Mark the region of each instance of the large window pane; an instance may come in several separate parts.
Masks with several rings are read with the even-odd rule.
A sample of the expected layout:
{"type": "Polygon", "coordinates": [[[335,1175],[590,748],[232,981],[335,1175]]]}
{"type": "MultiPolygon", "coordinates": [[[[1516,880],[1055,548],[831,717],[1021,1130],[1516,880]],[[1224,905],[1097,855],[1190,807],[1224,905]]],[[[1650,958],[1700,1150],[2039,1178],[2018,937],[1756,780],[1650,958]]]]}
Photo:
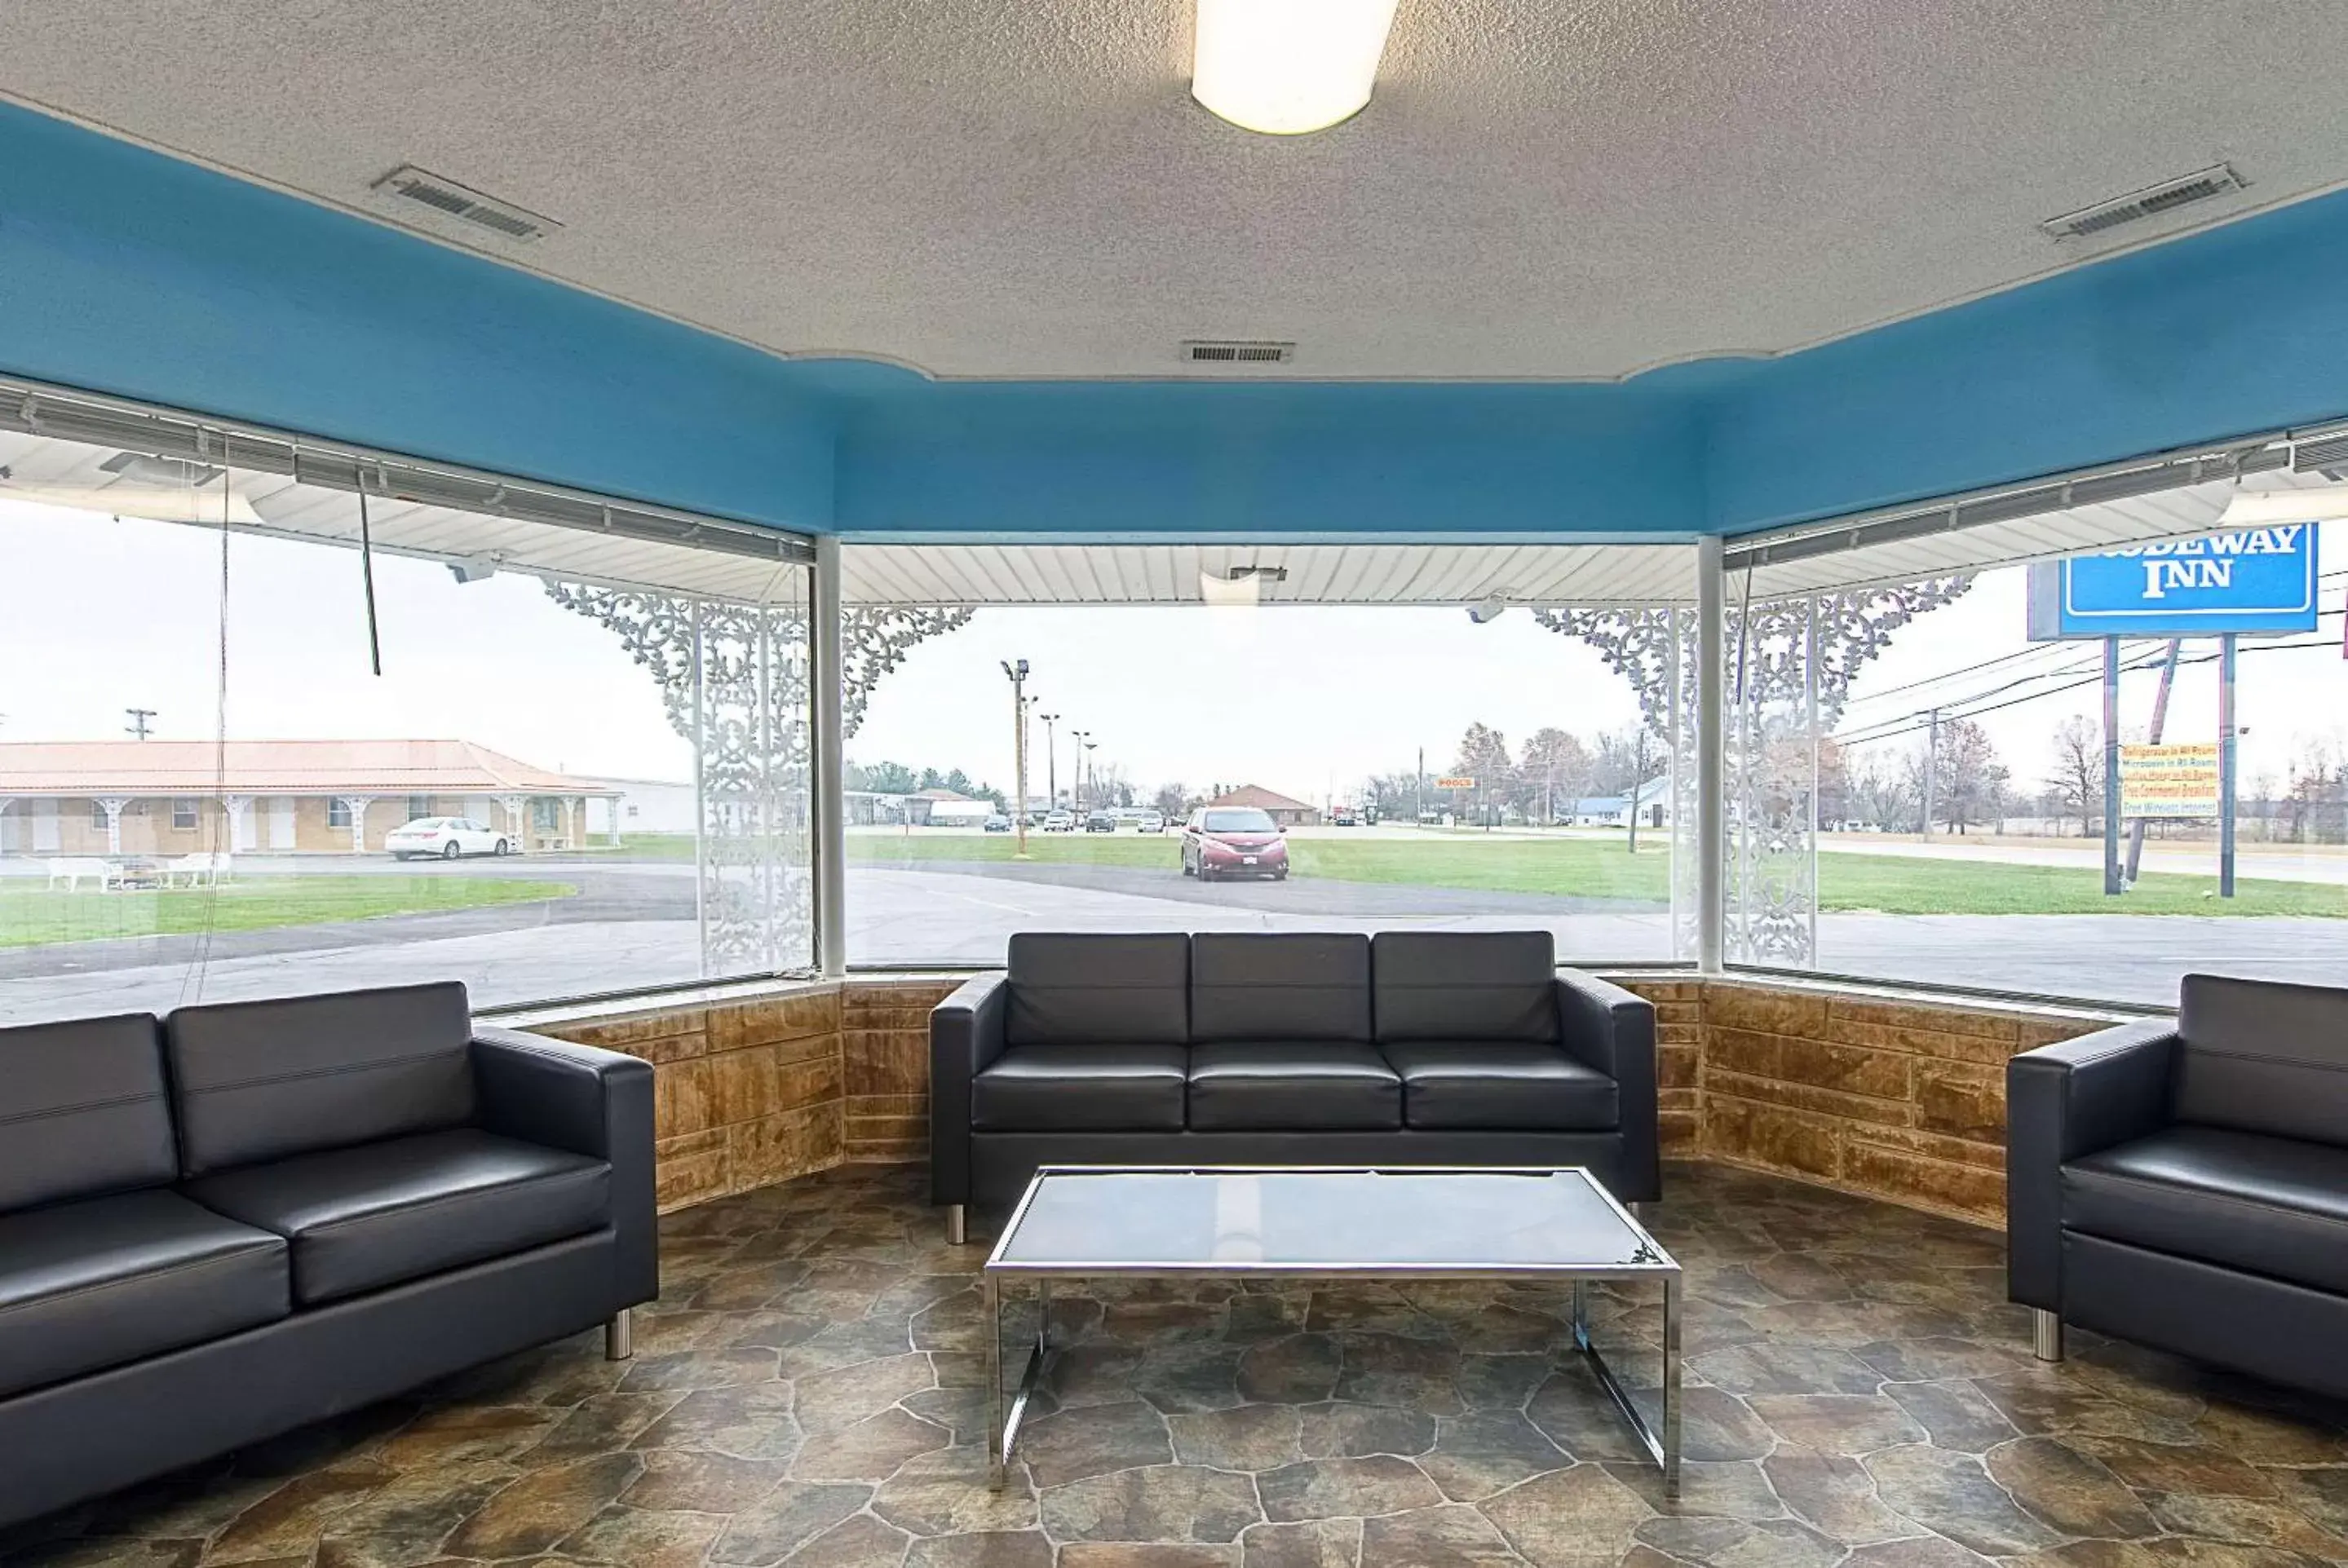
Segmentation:
{"type": "MultiPolygon", "coordinates": [[[[2222,886],[2215,762],[2221,741],[2221,644],[2188,614],[2175,623],[2187,635],[2121,638],[2112,712],[2129,763],[2107,874],[2105,642],[2049,639],[2047,569],[2042,566],[2034,641],[2033,567],[2015,563],[1919,582],[1740,602],[1731,589],[1727,952],[1731,961],[1919,982],[2154,1005],[2174,1003],[2180,976],[2193,970],[2304,981],[2335,979],[2348,964],[2348,673],[2343,660],[2342,598],[2348,593],[2348,525],[2310,523],[2319,582],[2316,630],[2240,639],[2236,661],[2235,883],[2222,886]]],[[[2226,578],[2230,570],[2159,563],[2239,560],[2234,552],[2280,544],[2237,530],[2129,547],[2116,569],[2226,578]]],[[[2175,515],[2222,517],[2230,488],[2174,495],[2175,515]]]]}
{"type": "MultiPolygon", "coordinates": [[[[999,964],[1014,930],[1267,930],[1546,927],[1566,957],[1596,962],[1673,959],[1674,829],[1693,761],[1672,745],[1670,628],[1694,621],[1673,608],[1437,604],[1246,603],[1082,602],[1105,597],[1146,598],[1188,583],[1158,555],[1059,550],[1046,561],[1007,551],[988,569],[1064,603],[988,603],[911,614],[862,608],[872,679],[853,695],[848,754],[850,962],[861,965],[999,964]],[[1014,687],[1004,670],[1027,669],[1027,859],[1019,859],[1014,687]],[[1631,643],[1653,644],[1653,663],[1624,664],[1631,643]]],[[[1424,582],[1451,569],[1450,552],[1430,547],[1405,560],[1320,561],[1326,574],[1292,565],[1279,592],[1353,591],[1374,571],[1424,582]]],[[[1655,552],[1665,589],[1684,593],[1693,580],[1689,551],[1655,552]]]]}
{"type": "Polygon", "coordinates": [[[0,1021],[453,977],[493,1006],[811,967],[807,567],[758,567],[755,603],[676,590],[686,553],[580,534],[554,539],[566,570],[508,553],[509,520],[379,496],[370,497],[376,673],[355,495],[286,477],[0,431],[0,577],[10,585],[0,649],[0,1021]]]}

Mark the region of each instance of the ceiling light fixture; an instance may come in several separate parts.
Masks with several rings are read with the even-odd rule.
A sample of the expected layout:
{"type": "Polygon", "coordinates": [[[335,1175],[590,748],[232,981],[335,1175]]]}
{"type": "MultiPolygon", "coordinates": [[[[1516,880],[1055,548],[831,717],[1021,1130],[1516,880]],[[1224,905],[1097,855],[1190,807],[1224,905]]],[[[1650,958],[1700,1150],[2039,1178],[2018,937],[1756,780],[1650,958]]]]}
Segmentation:
{"type": "Polygon", "coordinates": [[[1324,129],[1353,117],[1368,103],[1398,0],[1197,0],[1193,95],[1210,112],[1243,128],[1269,135],[1298,135],[1324,129]]]}

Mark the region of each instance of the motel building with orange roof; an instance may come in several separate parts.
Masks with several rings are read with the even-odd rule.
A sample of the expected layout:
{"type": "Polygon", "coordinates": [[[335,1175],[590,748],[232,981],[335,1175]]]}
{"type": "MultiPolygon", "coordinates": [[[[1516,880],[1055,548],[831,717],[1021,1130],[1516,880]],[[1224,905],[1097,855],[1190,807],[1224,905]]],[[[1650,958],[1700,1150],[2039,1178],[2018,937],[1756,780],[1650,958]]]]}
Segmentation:
{"type": "Polygon", "coordinates": [[[588,841],[590,802],[600,802],[604,834],[617,819],[617,790],[608,782],[556,774],[461,739],[389,740],[0,742],[0,856],[176,856],[201,852],[351,854],[384,850],[386,834],[417,816],[468,817],[509,838],[514,852],[583,847],[588,841]]]}

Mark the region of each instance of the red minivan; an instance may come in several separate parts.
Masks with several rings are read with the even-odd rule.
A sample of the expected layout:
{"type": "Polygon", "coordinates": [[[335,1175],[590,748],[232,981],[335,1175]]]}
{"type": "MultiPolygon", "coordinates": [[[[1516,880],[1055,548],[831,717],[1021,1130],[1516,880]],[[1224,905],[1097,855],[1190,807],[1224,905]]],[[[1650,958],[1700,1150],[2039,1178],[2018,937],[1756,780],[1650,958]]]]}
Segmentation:
{"type": "Polygon", "coordinates": [[[1266,877],[1284,881],[1289,875],[1289,858],[1282,831],[1266,812],[1257,808],[1208,807],[1196,811],[1184,828],[1182,841],[1182,873],[1205,881],[1227,877],[1266,877]]]}

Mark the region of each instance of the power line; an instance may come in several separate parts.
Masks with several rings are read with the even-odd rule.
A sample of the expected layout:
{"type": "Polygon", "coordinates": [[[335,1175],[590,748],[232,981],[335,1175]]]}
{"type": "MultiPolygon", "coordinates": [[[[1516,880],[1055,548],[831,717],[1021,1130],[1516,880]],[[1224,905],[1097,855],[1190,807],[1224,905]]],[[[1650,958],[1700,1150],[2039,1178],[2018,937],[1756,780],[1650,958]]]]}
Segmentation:
{"type": "MultiPolygon", "coordinates": [[[[2065,692],[2101,682],[2100,670],[2094,675],[2044,691],[2034,692],[1953,714],[1941,711],[1943,718],[1967,718],[2034,702],[2065,692]]],[[[1866,744],[1921,732],[1930,727],[1930,710],[1921,710],[1906,718],[1925,718],[1925,723],[1906,723],[1904,727],[1853,735],[1837,735],[1830,737],[1842,745],[1866,744]]],[[[2336,648],[2336,641],[2327,637],[2291,642],[2259,643],[2237,648],[2240,654],[2336,648]]],[[[2212,652],[2179,657],[2179,666],[2207,664],[2217,661],[2221,655],[2212,652]]],[[[2149,662],[2141,660],[2123,669],[2147,670],[2165,658],[2165,652],[2149,662]]],[[[1901,721],[1883,721],[1882,723],[1898,723],[1901,721]]]]}

